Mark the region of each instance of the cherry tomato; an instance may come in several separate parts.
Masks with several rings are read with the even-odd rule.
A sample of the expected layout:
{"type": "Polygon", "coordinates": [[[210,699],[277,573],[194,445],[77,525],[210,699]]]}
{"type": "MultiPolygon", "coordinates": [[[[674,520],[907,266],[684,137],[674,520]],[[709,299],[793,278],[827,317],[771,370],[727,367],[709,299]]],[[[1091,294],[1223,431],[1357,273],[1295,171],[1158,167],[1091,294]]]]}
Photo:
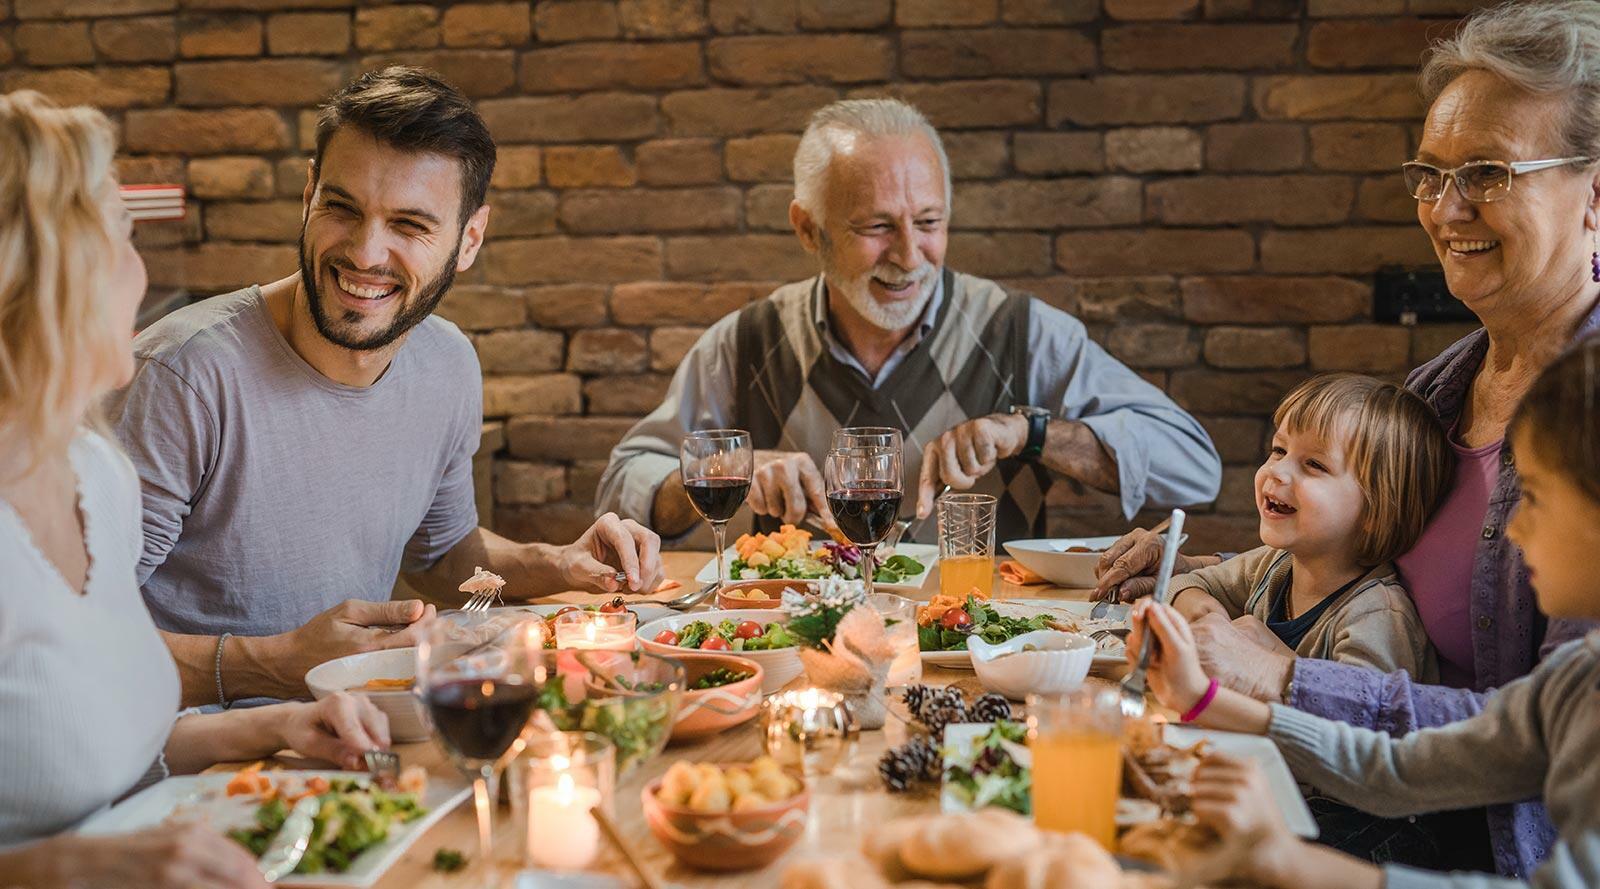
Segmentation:
{"type": "Polygon", "coordinates": [[[740,638],[745,639],[757,638],[763,635],[764,629],[760,623],[753,621],[743,621],[736,626],[735,635],[740,638]]]}
{"type": "Polygon", "coordinates": [[[731,647],[728,641],[717,635],[712,634],[702,641],[699,647],[702,650],[729,650],[731,647]]]}
{"type": "Polygon", "coordinates": [[[964,609],[958,608],[953,608],[944,612],[940,619],[942,626],[946,629],[958,629],[971,625],[972,621],[970,614],[964,609]]]}
{"type": "Polygon", "coordinates": [[[598,610],[601,613],[620,613],[626,611],[626,606],[623,598],[619,596],[600,606],[598,610]]]}
{"type": "Polygon", "coordinates": [[[654,641],[659,644],[666,645],[677,645],[678,641],[678,636],[672,629],[664,629],[654,637],[654,641]]]}

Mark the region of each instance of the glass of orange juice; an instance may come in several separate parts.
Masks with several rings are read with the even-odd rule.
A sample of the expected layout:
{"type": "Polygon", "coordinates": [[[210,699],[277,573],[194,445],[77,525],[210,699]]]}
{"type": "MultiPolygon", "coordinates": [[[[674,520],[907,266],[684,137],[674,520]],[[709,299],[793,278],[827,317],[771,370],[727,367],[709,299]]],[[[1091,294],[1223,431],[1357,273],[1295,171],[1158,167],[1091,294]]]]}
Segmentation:
{"type": "Polygon", "coordinates": [[[937,503],[940,556],[940,594],[964,600],[976,587],[981,597],[986,598],[992,594],[995,564],[994,545],[997,498],[990,494],[945,494],[937,503]]]}
{"type": "Polygon", "coordinates": [[[1034,820],[1040,828],[1062,833],[1077,832],[1093,838],[1109,851],[1115,850],[1115,812],[1121,784],[1121,699],[1116,689],[1086,687],[1058,696],[1029,696],[1027,700],[1030,751],[1032,758],[1032,806],[1034,820]]]}

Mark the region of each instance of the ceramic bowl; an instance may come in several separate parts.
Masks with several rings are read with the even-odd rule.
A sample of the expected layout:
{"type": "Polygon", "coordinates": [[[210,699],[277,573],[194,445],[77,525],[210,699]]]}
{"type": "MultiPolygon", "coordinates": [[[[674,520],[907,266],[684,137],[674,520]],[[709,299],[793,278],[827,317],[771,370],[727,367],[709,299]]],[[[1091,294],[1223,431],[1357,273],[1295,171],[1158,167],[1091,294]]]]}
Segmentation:
{"type": "Polygon", "coordinates": [[[1022,634],[1002,643],[990,644],[975,636],[967,640],[972,662],[978,679],[986,688],[1014,700],[1023,700],[1027,694],[1059,694],[1078,688],[1082,683],[1094,659],[1096,644],[1088,636],[1051,630],[1040,630],[1022,634]]]}
{"type": "MultiPolygon", "coordinates": [[[[663,630],[669,629],[676,632],[693,621],[700,620],[716,624],[726,619],[736,621],[750,620],[765,624],[771,622],[786,623],[789,615],[769,609],[734,609],[678,614],[651,622],[638,629],[640,644],[647,651],[668,657],[675,657],[699,651],[655,642],[655,637],[663,630]]],[[[762,695],[771,694],[782,688],[801,673],[803,669],[797,647],[769,650],[728,652],[755,662],[763,668],[762,695]]]]}
{"type": "Polygon", "coordinates": [[[807,592],[815,592],[816,582],[807,580],[774,579],[768,580],[732,581],[718,591],[716,599],[719,608],[732,610],[745,609],[775,609],[781,606],[781,595],[784,589],[791,588],[807,592]],[[749,598],[739,594],[756,594],[759,598],[749,598]]]}
{"type": "MultiPolygon", "coordinates": [[[[1040,575],[1054,585],[1075,589],[1087,589],[1095,587],[1098,581],[1096,570],[1101,554],[1119,539],[1117,535],[1102,537],[1033,539],[1012,541],[1003,544],[1008,554],[1023,566],[1040,575]]],[[[1188,539],[1186,535],[1180,538],[1180,546],[1188,539]]]]}
{"type": "Polygon", "coordinates": [[[760,664],[745,656],[717,653],[694,653],[683,651],[673,656],[685,665],[686,687],[671,735],[673,741],[699,738],[722,731],[750,720],[759,712],[763,697],[761,689],[764,672],[760,664]],[[692,687],[702,676],[720,668],[753,674],[744,679],[717,687],[696,690],[692,687]]]}
{"type": "Polygon", "coordinates": [[[714,814],[698,813],[665,804],[656,796],[662,780],[656,778],[641,791],[642,809],[651,832],[679,861],[691,867],[714,871],[735,871],[761,868],[773,862],[798,841],[805,832],[809,805],[809,788],[802,778],[800,791],[795,795],[766,807],[745,811],[714,814]]]}
{"type": "Polygon", "coordinates": [[[431,734],[420,698],[409,688],[379,691],[365,691],[360,688],[372,679],[414,679],[416,668],[416,648],[408,647],[355,654],[325,662],[307,672],[305,681],[314,698],[320,700],[342,690],[366,697],[388,717],[391,741],[406,743],[429,740],[431,734]]]}

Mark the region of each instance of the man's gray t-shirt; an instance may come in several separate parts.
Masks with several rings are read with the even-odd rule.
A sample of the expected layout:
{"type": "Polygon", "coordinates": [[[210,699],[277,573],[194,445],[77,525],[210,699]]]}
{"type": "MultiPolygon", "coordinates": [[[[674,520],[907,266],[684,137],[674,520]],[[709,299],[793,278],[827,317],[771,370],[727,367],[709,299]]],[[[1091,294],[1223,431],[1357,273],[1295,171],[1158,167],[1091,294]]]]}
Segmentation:
{"type": "Polygon", "coordinates": [[[480,439],[482,387],[477,357],[469,340],[450,322],[431,316],[413,329],[384,374],[369,388],[331,382],[296,354],[273,322],[259,286],[183,307],[150,327],[135,340],[136,372],[130,385],[111,399],[109,414],[118,437],[140,473],[143,503],[143,549],[137,571],[144,596],[158,627],[178,633],[264,635],[292,630],[345,599],[387,600],[398,572],[426,569],[477,526],[471,463],[480,439]]]}

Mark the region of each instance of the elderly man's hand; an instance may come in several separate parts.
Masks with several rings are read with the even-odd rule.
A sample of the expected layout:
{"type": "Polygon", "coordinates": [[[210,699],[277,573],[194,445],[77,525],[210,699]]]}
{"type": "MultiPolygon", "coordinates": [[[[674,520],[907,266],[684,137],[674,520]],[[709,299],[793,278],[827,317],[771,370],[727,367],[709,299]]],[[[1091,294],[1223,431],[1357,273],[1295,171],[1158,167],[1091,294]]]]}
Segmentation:
{"type": "Polygon", "coordinates": [[[963,422],[944,433],[924,447],[918,493],[917,518],[925,518],[933,511],[935,495],[942,483],[956,490],[969,489],[982,477],[993,470],[998,461],[1020,453],[1027,440],[1028,425],[1025,417],[1009,414],[995,414],[963,422]]]}
{"type": "MultiPolygon", "coordinates": [[[[1159,569],[1164,543],[1163,535],[1149,530],[1136,528],[1121,537],[1103,552],[1096,566],[1098,581],[1094,597],[1100,600],[1130,602],[1152,594],[1155,590],[1155,576],[1159,569]]],[[[1180,551],[1174,561],[1174,576],[1189,572],[1220,561],[1214,557],[1196,557],[1184,555],[1180,551]]]]}
{"type": "Polygon", "coordinates": [[[810,510],[827,522],[831,522],[831,513],[827,505],[824,479],[809,453],[757,450],[754,456],[754,470],[747,502],[754,514],[777,517],[785,523],[798,524],[810,510]]]}
{"type": "Polygon", "coordinates": [[[1271,703],[1282,703],[1284,690],[1292,673],[1295,657],[1279,644],[1277,651],[1261,644],[1254,633],[1246,631],[1220,614],[1206,614],[1190,625],[1205,673],[1218,680],[1220,684],[1260,701],[1271,703]]]}
{"type": "Polygon", "coordinates": [[[562,579],[570,589],[601,593],[616,593],[625,589],[638,593],[651,592],[659,586],[664,575],[659,536],[631,519],[623,519],[609,512],[602,516],[572,544],[557,550],[557,563],[562,579]],[[620,570],[626,574],[626,583],[619,583],[615,575],[620,570]]]}

